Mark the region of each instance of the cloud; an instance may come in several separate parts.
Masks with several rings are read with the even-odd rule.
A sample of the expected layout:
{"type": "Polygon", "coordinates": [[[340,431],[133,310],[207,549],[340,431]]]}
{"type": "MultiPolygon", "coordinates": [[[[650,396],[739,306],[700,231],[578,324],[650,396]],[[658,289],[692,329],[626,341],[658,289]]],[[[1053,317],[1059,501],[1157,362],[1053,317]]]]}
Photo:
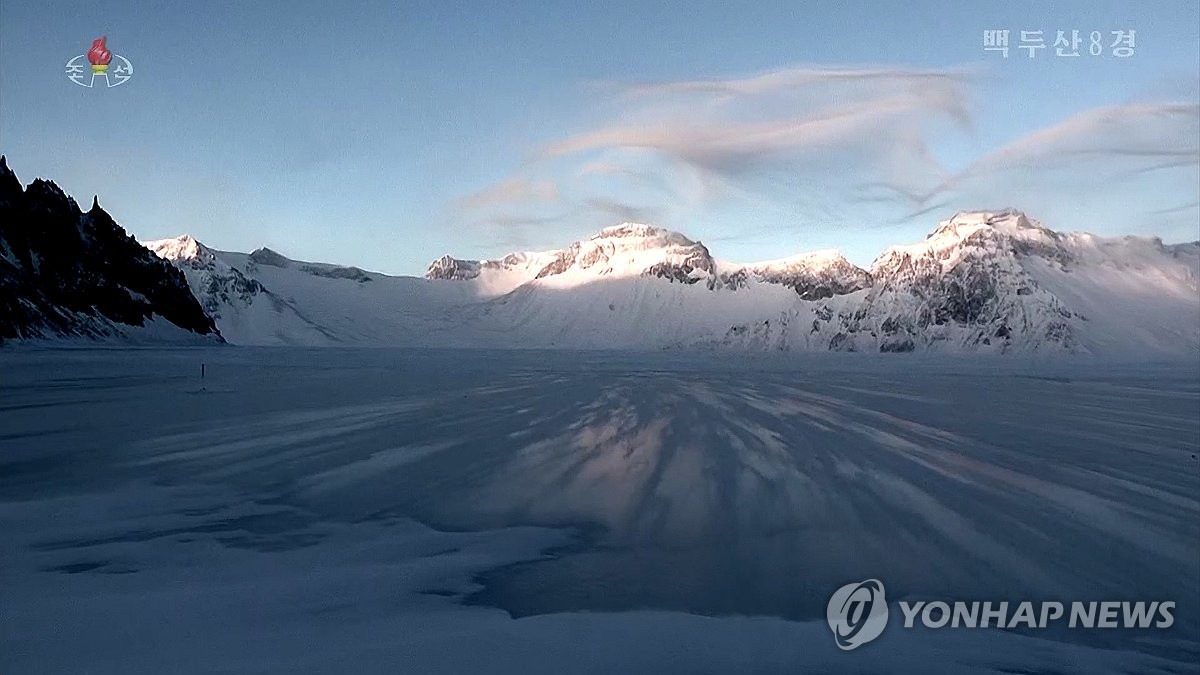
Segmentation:
{"type": "Polygon", "coordinates": [[[516,214],[491,214],[484,221],[489,225],[501,228],[516,228],[532,226],[547,225],[561,223],[567,218],[567,214],[561,214],[546,216],[532,216],[516,214]]]}
{"type": "Polygon", "coordinates": [[[659,124],[609,127],[568,138],[550,145],[543,152],[544,157],[553,157],[612,147],[634,148],[657,151],[703,169],[718,172],[735,173],[760,161],[795,153],[814,152],[859,143],[867,132],[873,135],[872,141],[886,140],[878,137],[888,132],[887,125],[895,118],[918,113],[943,113],[966,116],[959,103],[948,99],[938,101],[916,96],[901,96],[834,107],[793,118],[751,123],[712,121],[679,124],[677,120],[665,121],[659,124]]]}
{"type": "Polygon", "coordinates": [[[918,207],[913,216],[928,210],[931,204],[965,205],[1003,201],[1031,209],[1059,210],[1066,200],[1072,209],[1088,208],[1101,212],[1100,205],[1117,209],[1133,220],[1166,215],[1184,219],[1195,216],[1195,187],[1200,178],[1200,106],[1192,102],[1133,102],[1085,110],[1052,125],[1033,131],[979,157],[923,194],[911,195],[918,207]]]}
{"type": "Polygon", "coordinates": [[[582,206],[586,211],[595,211],[609,215],[612,219],[624,222],[639,222],[646,223],[653,222],[659,219],[660,213],[658,209],[648,207],[632,205],[619,200],[602,197],[593,197],[584,200],[582,206]]]}
{"type": "Polygon", "coordinates": [[[1083,164],[1117,173],[1126,173],[1200,165],[1200,105],[1192,103],[1153,102],[1106,106],[1081,112],[1059,123],[1027,134],[981,157],[937,186],[930,194],[937,194],[973,179],[991,177],[999,173],[1017,170],[1047,171],[1052,169],[1077,167],[1083,164]],[[1101,160],[1108,164],[1096,165],[1101,160]]]}
{"type": "Polygon", "coordinates": [[[928,149],[926,134],[939,125],[970,128],[967,86],[974,74],[964,69],[834,68],[789,68],[739,78],[603,85],[600,90],[607,99],[596,102],[597,110],[611,103],[612,115],[602,125],[544,144],[516,174],[461,200],[460,207],[481,212],[483,221],[534,222],[547,217],[538,208],[556,200],[564,207],[563,217],[592,209],[627,219],[687,213],[717,201],[767,194],[810,205],[829,200],[832,192],[871,182],[897,187],[885,198],[900,199],[899,194],[922,192],[945,175],[928,149]],[[490,216],[485,211],[494,207],[504,215],[490,216]]]}
{"type": "Polygon", "coordinates": [[[661,213],[657,208],[640,206],[605,197],[588,197],[568,209],[548,215],[535,215],[507,212],[491,213],[478,221],[490,227],[512,229],[573,223],[600,226],[608,225],[615,221],[648,223],[656,221],[661,213]]]}
{"type": "Polygon", "coordinates": [[[760,96],[784,91],[791,92],[814,86],[844,84],[882,84],[889,87],[899,85],[965,85],[977,75],[976,70],[966,68],[935,70],[928,70],[885,67],[858,67],[824,68],[794,67],[774,70],[743,78],[715,79],[630,83],[605,83],[610,87],[630,96],[660,96],[666,94],[713,94],[725,96],[760,96]]]}
{"type": "Polygon", "coordinates": [[[880,69],[794,69],[734,80],[703,80],[629,85],[618,92],[641,100],[652,99],[644,111],[634,105],[623,120],[550,143],[537,156],[545,160],[604,150],[630,150],[656,153],[717,177],[742,179],[765,167],[781,165],[828,164],[832,153],[847,151],[859,156],[904,151],[913,164],[930,164],[923,133],[930,120],[946,120],[965,128],[971,125],[966,103],[968,75],[963,71],[903,71],[880,69]],[[711,105],[693,100],[698,96],[711,105]]]}
{"type": "Polygon", "coordinates": [[[468,210],[478,210],[500,205],[507,205],[515,203],[537,202],[550,203],[558,200],[558,188],[552,181],[531,181],[525,178],[515,177],[492,184],[459,200],[459,207],[468,210]]]}
{"type": "Polygon", "coordinates": [[[824,226],[904,223],[953,210],[1013,205],[1053,218],[1056,209],[1076,219],[1138,210],[1147,222],[1169,216],[1178,227],[1195,214],[1195,185],[1200,159],[1200,107],[1193,102],[1133,102],[1083,111],[993,149],[980,148],[956,169],[944,165],[937,151],[958,145],[957,153],[971,152],[974,90],[986,81],[974,68],[921,69],[896,67],[793,67],[739,77],[627,83],[604,82],[587,90],[599,98],[588,102],[600,122],[536,147],[517,173],[461,201],[488,225],[576,227],[606,219],[686,224],[694,214],[737,209],[776,216],[776,222],[819,223],[824,226]]]}

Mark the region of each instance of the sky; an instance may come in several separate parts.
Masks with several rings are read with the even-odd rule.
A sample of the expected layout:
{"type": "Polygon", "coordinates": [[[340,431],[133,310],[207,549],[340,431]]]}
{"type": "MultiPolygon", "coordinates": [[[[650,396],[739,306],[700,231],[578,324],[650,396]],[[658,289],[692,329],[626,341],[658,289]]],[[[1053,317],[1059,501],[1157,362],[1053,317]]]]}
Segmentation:
{"type": "Polygon", "coordinates": [[[835,247],[863,266],[889,245],[917,241],[957,210],[1017,207],[1055,229],[1158,236],[1169,242],[1200,239],[1200,4],[1190,0],[1056,2],[864,1],[655,2],[648,0],[524,2],[271,2],[200,0],[196,2],[0,0],[0,149],[22,181],[51,178],[82,203],[99,194],[100,204],[141,241],[187,233],[217,249],[247,251],[266,245],[293,258],[349,264],[386,273],[417,274],[445,252],[464,258],[498,257],[510,251],[559,248],[623,220],[649,221],[703,240],[719,259],[750,262],[835,247]],[[66,78],[65,64],[103,34],[111,51],[134,64],[133,78],[118,87],[81,87],[66,78]],[[1079,57],[1058,56],[1054,44],[1058,31],[1080,31],[1079,57]],[[1009,56],[982,48],[986,30],[1009,30],[1009,56]],[[1135,30],[1132,56],[1114,56],[1112,31],[1135,30]],[[1028,53],[1020,32],[1041,30],[1045,48],[1028,53]],[[1101,33],[1101,55],[1090,55],[1092,31],[1101,33]]]}

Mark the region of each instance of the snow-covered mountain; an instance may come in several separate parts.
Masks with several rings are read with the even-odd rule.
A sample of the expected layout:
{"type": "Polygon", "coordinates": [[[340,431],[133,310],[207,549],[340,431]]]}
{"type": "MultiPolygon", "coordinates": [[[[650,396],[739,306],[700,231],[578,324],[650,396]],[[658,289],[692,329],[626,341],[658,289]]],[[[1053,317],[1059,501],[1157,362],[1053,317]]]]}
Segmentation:
{"type": "Polygon", "coordinates": [[[0,155],[0,340],[72,337],[187,342],[220,341],[212,319],[199,306],[180,272],[143,249],[94,200],[86,213],[53,182],[37,178],[24,189],[4,157],[0,155]]]}
{"type": "Polygon", "coordinates": [[[177,238],[144,242],[145,247],[179,267],[205,310],[217,321],[228,341],[239,345],[439,345],[450,339],[452,344],[466,347],[475,343],[468,335],[455,335],[467,322],[460,314],[473,308],[477,298],[474,285],[447,284],[414,277],[396,277],[343,266],[294,260],[265,247],[248,254],[215,250],[185,234],[177,238]]]}
{"type": "Polygon", "coordinates": [[[858,268],[835,251],[818,251],[769,262],[740,264],[716,260],[706,246],[679,233],[642,224],[624,223],[558,250],[514,253],[496,260],[469,260],[445,256],[431,263],[424,279],[388,276],[352,268],[295,261],[264,248],[249,254],[214,251],[186,237],[146,245],[183,269],[197,297],[231,342],[249,344],[364,344],[493,347],[633,348],[644,349],[707,347],[781,350],[1126,353],[1193,353],[1200,350],[1200,242],[1168,246],[1153,238],[1111,238],[1055,232],[1015,210],[994,212],[963,212],[941,223],[920,243],[889,248],[867,269],[858,268]]]}
{"type": "Polygon", "coordinates": [[[874,282],[856,313],[838,318],[844,339],[859,348],[890,350],[944,346],[952,349],[1001,351],[1057,349],[1074,352],[1105,352],[1149,349],[1157,351],[1195,351],[1200,349],[1200,292],[1196,243],[1166,246],[1158,238],[1104,238],[1088,234],[1058,233],[1014,210],[961,213],[943,222],[919,244],[888,248],[870,267],[874,282]]]}
{"type": "Polygon", "coordinates": [[[703,243],[673,231],[644,224],[622,223],[561,249],[512,253],[494,261],[441,257],[430,265],[424,278],[389,276],[352,267],[294,260],[264,247],[249,254],[216,250],[186,236],[137,245],[95,202],[87,213],[50,181],[36,180],[25,190],[0,158],[0,339],[66,336],[191,339],[198,335],[249,345],[345,345],[645,349],[682,348],[895,352],[919,351],[1138,354],[1200,353],[1200,242],[1165,245],[1158,239],[1055,232],[1015,210],[959,213],[941,223],[921,242],[887,249],[865,270],[834,251],[818,251],[767,262],[740,264],[716,259],[703,243]]]}
{"type": "Polygon", "coordinates": [[[744,266],[745,272],[762,282],[784,285],[792,289],[804,300],[820,300],[850,293],[869,287],[872,282],[871,274],[850,262],[836,250],[824,250],[798,255],[779,260],[752,264],[744,266]]]}
{"type": "Polygon", "coordinates": [[[477,281],[480,288],[490,292],[506,292],[533,280],[547,279],[547,284],[557,287],[573,286],[596,280],[634,276],[652,276],[689,284],[718,279],[717,264],[704,245],[676,232],[643,224],[626,223],[604,229],[587,240],[574,243],[566,249],[537,252],[513,253],[499,260],[461,260],[445,255],[430,265],[425,277],[432,279],[477,281]]]}
{"type": "Polygon", "coordinates": [[[225,256],[201,244],[187,234],[173,239],[146,242],[145,246],[159,256],[174,263],[184,274],[190,287],[206,313],[228,332],[232,342],[250,344],[322,344],[331,338],[320,325],[307,321],[299,310],[287,301],[267,291],[261,283],[227,262],[225,256]]]}
{"type": "Polygon", "coordinates": [[[604,229],[590,238],[560,250],[514,253],[497,260],[460,260],[447,255],[432,262],[425,278],[447,280],[476,280],[481,289],[502,293],[534,280],[546,279],[545,286],[570,287],[595,281],[633,277],[656,277],[689,285],[701,283],[710,290],[744,288],[750,279],[787,286],[804,299],[818,299],[849,293],[870,285],[869,274],[851,263],[834,250],[802,254],[781,260],[742,265],[715,260],[705,245],[676,232],[638,223],[625,223],[604,229]]]}

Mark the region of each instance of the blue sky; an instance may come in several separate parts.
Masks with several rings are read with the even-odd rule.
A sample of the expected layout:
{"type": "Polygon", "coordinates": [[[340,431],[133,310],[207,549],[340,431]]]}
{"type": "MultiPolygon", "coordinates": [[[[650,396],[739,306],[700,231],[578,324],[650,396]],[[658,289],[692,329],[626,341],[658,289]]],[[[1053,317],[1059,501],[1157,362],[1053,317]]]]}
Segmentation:
{"type": "Polygon", "coordinates": [[[1158,235],[1171,242],[1198,238],[1197,106],[1200,88],[1200,2],[1174,2],[757,2],[742,8],[726,2],[362,2],[343,7],[329,2],[73,2],[5,0],[0,9],[0,148],[23,181],[51,177],[82,202],[93,195],[141,240],[189,233],[218,249],[249,250],[266,244],[296,258],[346,263],[391,273],[419,273],[436,256],[488,257],[514,250],[559,247],[625,217],[650,219],[703,240],[722,258],[747,261],[835,247],[863,265],[887,245],[917,240],[956,209],[1017,206],[1057,229],[1158,235]],[[136,76],[121,88],[85,89],[66,80],[62,66],[103,33],[111,50],[133,61],[136,76]],[[1111,30],[1136,29],[1136,52],[1128,59],[1110,55],[1111,30]],[[984,29],[1010,29],[1010,58],[981,49],[984,29]],[[1080,58],[1054,56],[1056,30],[1081,31],[1080,58]],[[1031,60],[1018,46],[1020,30],[1043,30],[1048,47],[1031,60]],[[1086,54],[1092,30],[1104,33],[1103,55],[1086,54]]]}

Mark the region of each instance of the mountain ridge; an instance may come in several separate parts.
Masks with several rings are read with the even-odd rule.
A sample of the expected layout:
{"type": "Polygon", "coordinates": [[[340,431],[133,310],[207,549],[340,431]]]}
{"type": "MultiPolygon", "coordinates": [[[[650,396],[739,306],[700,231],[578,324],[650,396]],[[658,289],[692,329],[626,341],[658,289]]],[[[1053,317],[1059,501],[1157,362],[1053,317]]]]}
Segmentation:
{"type": "Polygon", "coordinates": [[[24,188],[0,155],[0,339],[227,340],[235,344],[264,345],[650,349],[693,348],[818,351],[1112,354],[1196,354],[1200,349],[1200,241],[1166,245],[1159,238],[1058,232],[1015,209],[959,212],[937,224],[920,242],[888,247],[866,268],[855,265],[835,250],[821,250],[758,263],[733,263],[716,258],[704,243],[676,231],[641,223],[620,223],[560,249],[513,253],[496,260],[464,260],[445,255],[432,263],[424,277],[390,276],[350,266],[295,260],[265,246],[248,253],[217,250],[188,235],[138,244],[100,206],[96,197],[86,212],[54,183],[39,178],[24,188]]]}
{"type": "Polygon", "coordinates": [[[96,197],[86,212],[54,182],[38,178],[23,188],[4,157],[0,155],[0,310],[0,340],[64,338],[190,341],[222,340],[214,322],[201,308],[181,272],[147,251],[101,208],[96,197]]]}
{"type": "MultiPolygon", "coordinates": [[[[459,259],[447,254],[431,263],[424,278],[389,276],[348,267],[375,281],[379,314],[397,313],[412,320],[405,326],[387,316],[373,318],[379,329],[356,327],[353,337],[335,328],[324,333],[333,343],[413,344],[390,336],[389,330],[407,331],[416,344],[510,347],[667,348],[678,347],[901,352],[921,351],[1102,353],[1135,350],[1184,353],[1200,351],[1200,242],[1165,245],[1156,237],[1109,237],[1055,231],[1015,209],[960,212],[938,223],[922,241],[887,248],[865,269],[830,249],[756,263],[732,263],[716,259],[703,243],[678,232],[640,223],[617,224],[559,250],[516,252],[494,260],[459,259]]],[[[263,288],[312,285],[318,266],[260,250],[250,254],[223,253],[226,259],[242,261],[242,272],[252,278],[270,268],[275,278],[263,288]],[[266,255],[272,265],[255,264],[266,255]]],[[[313,304],[300,294],[282,291],[275,297],[298,311],[313,304]]],[[[364,294],[361,280],[336,292],[345,300],[364,294]]],[[[325,276],[349,283],[357,276],[345,273],[325,276]]],[[[326,320],[311,318],[313,324],[328,328],[326,320]]]]}

